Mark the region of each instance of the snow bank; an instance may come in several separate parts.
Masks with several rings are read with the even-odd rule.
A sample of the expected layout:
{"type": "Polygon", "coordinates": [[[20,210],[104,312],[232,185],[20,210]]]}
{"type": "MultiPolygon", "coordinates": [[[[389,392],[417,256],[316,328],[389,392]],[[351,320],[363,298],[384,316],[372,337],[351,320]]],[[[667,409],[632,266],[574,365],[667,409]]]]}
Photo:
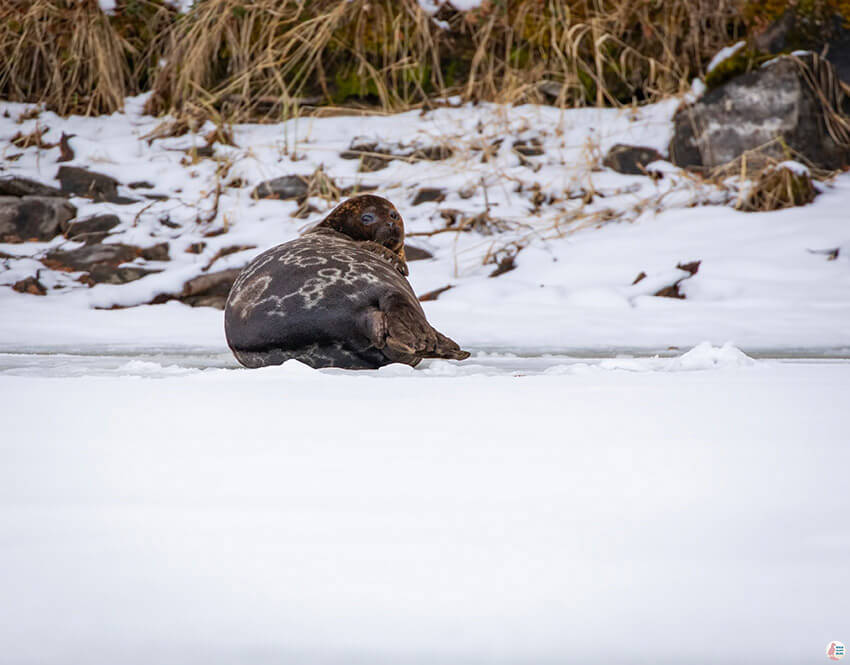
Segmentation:
{"type": "MultiPolygon", "coordinates": [[[[0,418],[0,568],[3,572],[0,635],[5,661],[21,665],[108,664],[140,665],[254,663],[439,665],[453,663],[740,663],[793,665],[820,660],[825,643],[846,631],[850,536],[842,527],[850,506],[847,488],[850,364],[773,363],[715,371],[623,372],[592,368],[563,375],[425,375],[446,366],[335,375],[289,364],[257,371],[215,369],[154,380],[130,377],[26,378],[0,375],[0,418]]],[[[699,348],[682,357],[696,359],[741,358],[733,349],[699,348]]]]}
{"type": "MultiPolygon", "coordinates": [[[[726,195],[662,161],[653,166],[661,179],[624,175],[600,168],[600,157],[615,143],[633,143],[666,150],[677,100],[633,110],[513,107],[485,104],[384,117],[303,118],[276,125],[234,126],[237,148],[215,144],[214,154],[232,164],[223,191],[215,218],[199,223],[211,213],[219,163],[209,158],[189,164],[182,150],[203,143],[203,133],[149,142],[141,139],[162,121],[141,114],[144,97],[128,100],[127,112],[106,118],[60,118],[50,113],[17,123],[27,105],[7,103],[10,118],[0,118],[0,141],[41,127],[48,142],[73,133],[74,164],[109,174],[125,184],[142,179],[152,182],[152,190],[122,188],[121,194],[140,200],[125,206],[73,198],[79,217],[103,213],[118,214],[121,224],[107,241],[143,246],[169,242],[171,260],[151,266],[164,271],[124,285],[101,284],[89,289],[76,281],[79,275],[45,270],[38,260],[49,250],[78,246],[60,237],[48,243],[0,244],[0,250],[17,258],[0,260],[0,350],[124,348],[185,347],[224,350],[220,313],[169,305],[145,311],[90,312],[91,308],[135,305],[164,292],[178,292],[186,280],[210,270],[237,268],[268,247],[290,239],[323,217],[334,203],[315,197],[308,201],[316,210],[305,219],[294,218],[295,201],[252,200],[250,192],[262,180],[295,173],[309,175],[319,167],[340,186],[367,185],[394,201],[405,218],[409,244],[431,251],[435,258],[411,263],[411,283],[418,294],[453,286],[425,308],[437,326],[472,349],[574,352],[578,350],[687,348],[706,340],[717,346],[730,340],[747,351],[811,347],[847,348],[850,344],[850,239],[846,218],[850,174],[835,177],[810,206],[768,213],[743,213],[731,209],[726,195]],[[341,158],[353,136],[373,137],[378,142],[453,146],[455,155],[442,161],[394,161],[375,173],[359,173],[357,160],[341,158]],[[467,233],[446,232],[446,212],[470,218],[485,212],[504,229],[495,235],[487,226],[467,233]],[[8,286],[37,273],[52,292],[45,298],[14,293],[8,286]],[[513,270],[491,279],[494,265],[484,260],[519,245],[513,270]],[[412,205],[417,191],[426,185],[445,188],[445,201],[412,205]],[[538,139],[543,155],[526,157],[515,153],[513,141],[538,139]],[[653,294],[676,282],[684,300],[657,297],[653,294]],[[700,260],[698,272],[690,276],[678,266],[700,260]],[[254,246],[213,261],[222,249],[254,246]],[[167,196],[165,201],[144,199],[146,192],[167,196]],[[201,254],[185,251],[203,241],[201,254]]],[[[55,185],[58,151],[32,148],[4,166],[4,175],[20,175],[55,185]]]]}

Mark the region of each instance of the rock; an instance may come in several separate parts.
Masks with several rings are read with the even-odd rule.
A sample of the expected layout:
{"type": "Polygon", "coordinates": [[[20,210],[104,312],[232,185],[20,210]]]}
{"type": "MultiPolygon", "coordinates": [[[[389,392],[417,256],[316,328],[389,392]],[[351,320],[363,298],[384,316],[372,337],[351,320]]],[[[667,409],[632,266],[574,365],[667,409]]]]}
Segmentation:
{"type": "Polygon", "coordinates": [[[647,147],[622,144],[615,144],[608,152],[603,160],[603,165],[619,173],[633,175],[646,175],[646,167],[649,163],[663,159],[662,155],[655,149],[647,147]]]}
{"type": "Polygon", "coordinates": [[[232,285],[241,271],[241,268],[220,271],[201,275],[187,281],[177,299],[193,307],[208,306],[223,310],[232,285]]]}
{"type": "Polygon", "coordinates": [[[68,196],[58,189],[27,178],[15,177],[0,178],[0,196],[15,196],[19,197],[28,196],[53,197],[64,197],[68,196]]]}
{"type": "Polygon", "coordinates": [[[114,267],[103,265],[99,265],[92,268],[89,273],[90,281],[94,283],[119,284],[129,283],[147,275],[161,271],[151,270],[136,266],[114,267]]]}
{"type": "Polygon", "coordinates": [[[376,141],[369,142],[359,138],[355,138],[350,145],[348,150],[341,153],[340,157],[344,159],[357,159],[362,160],[358,171],[365,172],[374,172],[386,168],[392,159],[391,153],[386,150],[382,150],[376,141]]]}
{"type": "Polygon", "coordinates": [[[127,186],[132,189],[152,189],[154,186],[154,184],[147,181],[136,181],[130,182],[127,186]]]}
{"type": "Polygon", "coordinates": [[[339,155],[344,159],[361,159],[360,172],[373,172],[386,168],[393,159],[401,158],[408,162],[412,163],[425,160],[430,161],[437,161],[449,158],[453,155],[453,150],[448,146],[439,144],[431,145],[393,143],[381,142],[363,137],[354,137],[348,149],[339,155]]]}
{"type": "Polygon", "coordinates": [[[119,196],[117,192],[118,181],[109,176],[77,167],[61,166],[58,171],[56,177],[60,180],[62,191],[72,195],[89,198],[99,202],[107,202],[121,204],[135,203],[135,200],[119,196]]]}
{"type": "Polygon", "coordinates": [[[799,57],[783,56],[756,70],[740,75],[709,91],[698,101],[677,111],[674,117],[674,135],[670,144],[671,161],[681,167],[712,169],[729,163],[748,151],[748,167],[757,167],[760,161],[789,159],[788,149],[801,155],[815,166],[825,169],[838,169],[850,163],[850,146],[838,144],[832,137],[828,127],[841,132],[832,119],[831,114],[848,111],[849,106],[833,76],[831,89],[814,91],[808,82],[804,67],[809,70],[812,80],[828,80],[832,65],[812,54],[799,57]]]}
{"type": "Polygon", "coordinates": [[[541,139],[538,137],[534,137],[528,140],[521,139],[514,142],[511,148],[522,156],[539,156],[544,154],[544,150],[541,139]]]}
{"type": "Polygon", "coordinates": [[[823,54],[833,66],[839,78],[846,83],[850,83],[850,32],[840,12],[813,17],[815,6],[808,4],[808,12],[788,2],[788,9],[772,23],[759,33],[754,35],[751,41],[752,45],[757,51],[767,53],[779,53],[802,49],[823,54]]]}
{"type": "Polygon", "coordinates": [[[141,250],[141,257],[150,261],[170,261],[169,248],[169,242],[163,242],[141,250]]]}
{"type": "Polygon", "coordinates": [[[195,254],[201,254],[205,249],[208,243],[202,242],[197,242],[189,245],[186,249],[186,253],[195,254]]]}
{"type": "Polygon", "coordinates": [[[32,276],[14,283],[12,287],[16,292],[42,296],[46,295],[47,291],[46,287],[39,281],[38,276],[32,276]]]}
{"type": "Polygon", "coordinates": [[[433,258],[433,254],[427,250],[406,244],[405,243],[404,249],[406,260],[411,261],[424,260],[433,258]]]}
{"type": "Polygon", "coordinates": [[[68,271],[86,271],[97,265],[106,265],[114,267],[127,262],[132,261],[141,255],[141,249],[135,246],[116,243],[114,244],[91,244],[72,250],[55,250],[47,254],[43,262],[51,268],[68,271]]]}
{"type": "Polygon", "coordinates": [[[19,197],[0,196],[0,242],[18,243],[32,240],[37,241],[46,241],[62,233],[67,227],[67,222],[76,215],[76,208],[63,198],[57,197],[27,196],[19,197]]]}
{"type": "Polygon", "coordinates": [[[440,202],[444,201],[446,197],[445,190],[442,188],[427,188],[420,188],[416,193],[412,202],[412,205],[416,206],[426,202],[440,202]]]}
{"type": "Polygon", "coordinates": [[[789,49],[788,39],[796,24],[796,12],[788,10],[765,29],[754,37],[753,44],[759,51],[770,53],[778,53],[789,49]]]}
{"type": "Polygon", "coordinates": [[[153,272],[158,272],[135,266],[120,266],[142,256],[144,250],[135,246],[116,243],[114,244],[89,244],[74,250],[53,250],[42,261],[48,268],[72,272],[80,271],[88,273],[88,277],[84,281],[90,284],[100,283],[121,284],[133,281],[153,272]]]}
{"type": "Polygon", "coordinates": [[[564,84],[557,81],[546,79],[544,79],[537,83],[537,90],[548,98],[548,101],[553,102],[559,99],[562,94],[567,94],[569,89],[564,84]]]}
{"type": "Polygon", "coordinates": [[[262,182],[252,191],[252,197],[260,199],[267,199],[269,198],[282,200],[295,199],[303,199],[308,195],[309,189],[309,182],[306,177],[298,175],[289,175],[262,182]]]}
{"type": "Polygon", "coordinates": [[[117,215],[109,214],[98,215],[74,222],[69,225],[65,233],[66,238],[77,241],[81,241],[89,244],[102,242],[112,229],[120,224],[120,220],[117,215]]]}

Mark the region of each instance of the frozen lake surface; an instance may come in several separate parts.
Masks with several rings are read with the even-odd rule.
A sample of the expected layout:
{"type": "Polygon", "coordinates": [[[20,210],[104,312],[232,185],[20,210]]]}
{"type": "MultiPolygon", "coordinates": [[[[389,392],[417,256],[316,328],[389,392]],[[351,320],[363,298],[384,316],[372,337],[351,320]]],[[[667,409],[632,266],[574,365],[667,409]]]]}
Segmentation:
{"type": "MultiPolygon", "coordinates": [[[[208,350],[126,349],[120,352],[101,354],[94,352],[0,352],[0,376],[63,377],[106,376],[134,376],[158,378],[212,369],[227,369],[245,371],[230,353],[208,350]]],[[[537,353],[527,350],[517,353],[498,351],[473,351],[472,359],[460,364],[424,360],[414,373],[399,367],[391,367],[378,372],[368,372],[367,375],[394,376],[400,373],[423,377],[446,374],[441,368],[451,367],[450,374],[460,376],[536,375],[561,371],[576,366],[596,366],[611,369],[631,369],[635,371],[647,371],[665,367],[664,359],[677,357],[682,351],[677,349],[627,349],[577,349],[568,354],[537,353]]],[[[755,359],[773,360],[788,363],[850,363],[850,354],[846,348],[827,348],[750,351],[747,355],[755,359]]],[[[347,375],[351,372],[339,370],[324,370],[322,374],[347,375]]]]}
{"type": "Polygon", "coordinates": [[[850,363],[842,359],[752,360],[733,347],[703,346],[669,358],[527,357],[480,353],[465,363],[429,362],[419,369],[393,366],[374,372],[313,371],[294,363],[260,370],[237,370],[229,355],[215,351],[108,354],[0,354],[0,568],[3,572],[0,635],[5,659],[14,664],[159,664],[542,663],[820,663],[828,640],[847,639],[847,599],[850,588],[847,469],[850,464],[850,363]]]}

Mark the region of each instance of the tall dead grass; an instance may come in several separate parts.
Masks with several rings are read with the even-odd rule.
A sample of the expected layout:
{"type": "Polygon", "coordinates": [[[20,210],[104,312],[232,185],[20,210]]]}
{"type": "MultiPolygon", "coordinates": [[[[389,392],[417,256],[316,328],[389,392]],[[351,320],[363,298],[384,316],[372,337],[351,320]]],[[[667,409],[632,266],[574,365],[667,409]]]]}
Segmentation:
{"type": "Polygon", "coordinates": [[[130,88],[124,44],[94,0],[61,2],[7,0],[0,4],[0,97],[8,100],[44,102],[47,106],[61,114],[77,113],[86,114],[110,113],[121,108],[130,88]]]}
{"type": "Polygon", "coordinates": [[[122,108],[126,96],[149,89],[177,13],[160,0],[119,0],[117,13],[110,16],[103,14],[96,0],[4,0],[0,5],[0,97],[11,101],[38,102],[63,115],[74,113],[89,115],[113,112],[122,108]]]}
{"type": "Polygon", "coordinates": [[[367,104],[390,110],[404,109],[436,97],[459,95],[468,100],[555,102],[567,106],[640,102],[682,90],[716,51],[743,31],[739,18],[741,0],[514,0],[484,3],[478,9],[460,13],[445,5],[434,17],[427,15],[416,0],[351,0],[275,1],[205,0],[176,24],[166,56],[167,64],[155,81],[151,110],[159,111],[191,105],[212,105],[236,117],[285,117],[295,106],[367,104]]]}
{"type": "Polygon", "coordinates": [[[313,106],[367,106],[393,112],[457,94],[465,100],[556,103],[563,106],[612,105],[647,101],[684,89],[719,48],[742,36],[741,0],[486,0],[475,10],[460,13],[445,4],[434,17],[424,13],[417,0],[198,0],[187,15],[177,16],[158,0],[123,0],[114,16],[104,17],[94,0],[7,0],[0,4],[0,97],[20,101],[41,101],[61,113],[102,113],[117,110],[127,94],[152,89],[149,111],[212,111],[231,120],[276,119],[313,106]]]}

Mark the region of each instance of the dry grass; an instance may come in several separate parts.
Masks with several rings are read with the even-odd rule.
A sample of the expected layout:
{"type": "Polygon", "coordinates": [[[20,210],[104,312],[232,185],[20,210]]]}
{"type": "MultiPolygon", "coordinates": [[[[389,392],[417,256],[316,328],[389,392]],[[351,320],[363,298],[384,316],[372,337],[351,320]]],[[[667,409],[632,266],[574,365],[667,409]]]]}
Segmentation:
{"type": "Polygon", "coordinates": [[[7,0],[0,4],[0,97],[12,101],[27,101],[44,102],[48,108],[62,114],[78,113],[87,114],[110,113],[121,108],[125,97],[131,89],[125,55],[125,45],[95,1],[73,2],[7,0]]]}
{"type": "Polygon", "coordinates": [[[804,171],[796,171],[783,166],[768,166],[755,175],[751,185],[736,206],[740,210],[751,212],[769,211],[805,205],[813,201],[816,195],[811,175],[804,171]]]}
{"type": "Polygon", "coordinates": [[[586,0],[514,0],[483,3],[480,8],[463,14],[444,8],[433,18],[424,13],[416,0],[315,0],[311,2],[259,0],[249,4],[236,0],[208,0],[197,4],[174,28],[166,55],[167,65],[156,78],[150,110],[159,111],[190,106],[215,107],[228,118],[287,118],[295,107],[322,105],[368,105],[394,111],[457,93],[467,100],[524,101],[552,101],[567,106],[640,102],[682,90],[717,49],[738,37],[743,27],[738,18],[742,0],[680,0],[673,2],[586,0]]]}
{"type": "Polygon", "coordinates": [[[166,59],[168,63],[155,82],[151,110],[182,109],[188,106],[216,107],[230,117],[288,117],[296,107],[319,103],[330,104],[362,99],[391,110],[425,97],[421,82],[414,74],[436,64],[437,46],[431,39],[428,19],[415,2],[385,0],[376,2],[323,0],[305,3],[294,0],[262,0],[246,5],[238,0],[211,0],[197,4],[187,17],[175,25],[166,59]]]}
{"type": "MultiPolygon", "coordinates": [[[[187,15],[178,16],[159,0],[122,0],[115,15],[104,17],[95,0],[6,0],[0,4],[0,97],[17,101],[38,101],[61,113],[108,113],[120,108],[125,95],[153,89],[149,111],[213,115],[232,121],[251,119],[275,120],[319,108],[360,107],[392,111],[428,104],[454,94],[466,100],[555,103],[562,106],[637,104],[683,90],[718,49],[742,37],[747,28],[764,29],[751,10],[754,0],[485,0],[478,9],[459,13],[445,5],[433,18],[422,10],[417,0],[199,0],[187,15]]],[[[771,5],[790,4],[792,0],[771,0],[771,5]]]]}

